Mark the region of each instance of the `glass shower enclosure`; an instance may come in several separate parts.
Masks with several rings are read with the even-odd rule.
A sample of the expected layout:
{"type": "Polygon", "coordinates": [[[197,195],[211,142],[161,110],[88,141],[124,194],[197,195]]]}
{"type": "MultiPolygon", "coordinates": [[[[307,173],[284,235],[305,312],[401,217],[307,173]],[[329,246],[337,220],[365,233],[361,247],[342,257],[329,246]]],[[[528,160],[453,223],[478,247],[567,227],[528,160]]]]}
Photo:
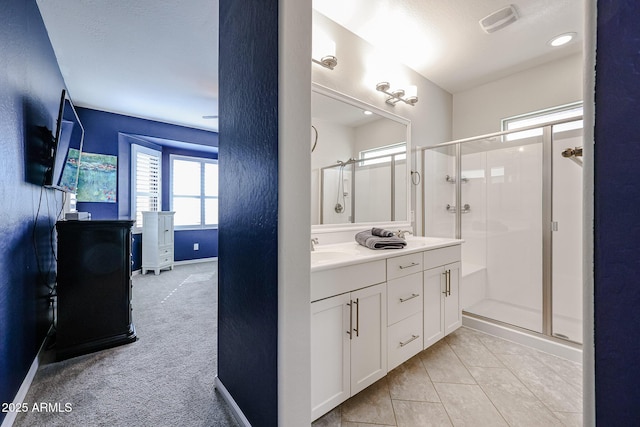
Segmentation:
{"type": "Polygon", "coordinates": [[[423,201],[423,229],[426,236],[456,237],[464,239],[462,255],[461,301],[465,315],[576,343],[582,343],[582,121],[575,118],[545,125],[465,139],[422,149],[423,201]]]}

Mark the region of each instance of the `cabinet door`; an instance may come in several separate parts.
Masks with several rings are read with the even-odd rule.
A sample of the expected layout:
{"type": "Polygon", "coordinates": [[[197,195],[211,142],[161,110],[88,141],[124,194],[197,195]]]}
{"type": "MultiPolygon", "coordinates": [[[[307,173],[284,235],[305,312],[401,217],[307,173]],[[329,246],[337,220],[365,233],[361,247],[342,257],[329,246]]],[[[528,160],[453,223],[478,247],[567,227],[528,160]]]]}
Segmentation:
{"type": "Polygon", "coordinates": [[[386,282],[378,285],[365,288],[351,293],[353,320],[353,327],[351,343],[351,395],[354,395],[387,374],[387,333],[386,282]]]}
{"type": "Polygon", "coordinates": [[[350,397],[350,339],[347,333],[350,329],[350,294],[346,294],[311,303],[311,385],[312,419],[317,418],[350,397]]]}
{"type": "Polygon", "coordinates": [[[443,266],[424,271],[423,281],[424,291],[423,289],[424,301],[423,315],[424,319],[424,347],[425,349],[444,337],[444,321],[443,317],[444,305],[444,301],[445,279],[443,266]]]}
{"type": "Polygon", "coordinates": [[[459,285],[460,279],[460,271],[461,265],[460,261],[455,263],[449,264],[444,267],[445,272],[449,271],[449,278],[450,282],[449,287],[449,291],[444,299],[444,334],[447,335],[454,331],[462,325],[462,319],[460,305],[460,289],[459,285]]]}

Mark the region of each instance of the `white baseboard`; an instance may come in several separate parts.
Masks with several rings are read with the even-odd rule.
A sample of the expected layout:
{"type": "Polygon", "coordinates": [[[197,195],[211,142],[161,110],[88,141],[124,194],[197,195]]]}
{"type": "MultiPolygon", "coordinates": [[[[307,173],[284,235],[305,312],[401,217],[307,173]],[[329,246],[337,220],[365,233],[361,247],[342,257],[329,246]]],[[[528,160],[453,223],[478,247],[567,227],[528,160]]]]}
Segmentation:
{"type": "Polygon", "coordinates": [[[212,257],[208,258],[202,258],[198,259],[186,260],[178,261],[174,262],[174,265],[180,265],[191,264],[209,262],[217,261],[219,257],[212,257]]]}
{"type": "MultiPolygon", "coordinates": [[[[39,349],[27,373],[13,401],[14,407],[20,406],[24,401],[39,367],[41,362],[45,346],[52,331],[52,327],[51,327],[39,349]]],[[[0,427],[11,427],[15,421],[18,412],[7,412],[5,417],[0,427]]]]}
{"type": "Polygon", "coordinates": [[[215,381],[215,385],[216,389],[220,392],[224,399],[230,407],[237,421],[242,425],[246,427],[251,427],[251,425],[235,401],[221,381],[216,374],[215,381]]]}

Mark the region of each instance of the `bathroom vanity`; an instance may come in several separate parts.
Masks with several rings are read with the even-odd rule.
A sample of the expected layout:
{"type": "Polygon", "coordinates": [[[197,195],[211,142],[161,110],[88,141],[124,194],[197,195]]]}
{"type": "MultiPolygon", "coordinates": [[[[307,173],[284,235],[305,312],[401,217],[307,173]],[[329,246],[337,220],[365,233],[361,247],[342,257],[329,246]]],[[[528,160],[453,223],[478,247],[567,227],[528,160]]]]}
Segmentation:
{"type": "Polygon", "coordinates": [[[353,242],[329,245],[318,245],[311,253],[311,351],[312,419],[314,420],[383,377],[391,370],[461,326],[461,313],[459,293],[461,240],[441,238],[411,237],[405,249],[383,250],[371,250],[353,242]]]}

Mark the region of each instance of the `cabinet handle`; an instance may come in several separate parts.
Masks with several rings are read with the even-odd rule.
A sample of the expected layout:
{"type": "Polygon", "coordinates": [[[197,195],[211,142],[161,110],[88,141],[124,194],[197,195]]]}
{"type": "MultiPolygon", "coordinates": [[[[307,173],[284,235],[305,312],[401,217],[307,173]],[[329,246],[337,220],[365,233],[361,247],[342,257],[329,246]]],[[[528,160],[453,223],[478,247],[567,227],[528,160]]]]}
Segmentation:
{"type": "Polygon", "coordinates": [[[420,263],[412,262],[411,264],[403,266],[404,265],[400,265],[399,268],[399,269],[403,269],[410,268],[416,266],[420,265],[418,264],[420,263]]]}
{"type": "Polygon", "coordinates": [[[357,297],[355,302],[353,302],[356,306],[356,328],[354,329],[356,333],[356,337],[359,337],[359,297],[358,299],[357,297]]]}
{"type": "Polygon", "coordinates": [[[351,340],[352,340],[353,318],[353,311],[352,302],[351,299],[349,303],[346,304],[349,306],[349,319],[350,317],[349,329],[346,333],[349,335],[350,339],[351,340]]]}
{"type": "Polygon", "coordinates": [[[443,292],[442,292],[445,296],[446,298],[448,291],[448,278],[447,271],[445,271],[441,274],[444,276],[445,280],[445,288],[443,292]]]}
{"type": "Polygon", "coordinates": [[[448,270],[446,271],[447,275],[447,296],[450,296],[451,294],[451,270],[448,270]]]}
{"type": "Polygon", "coordinates": [[[402,342],[399,343],[400,347],[403,347],[415,340],[419,338],[419,335],[414,335],[412,334],[411,338],[406,341],[402,342]]]}
{"type": "Polygon", "coordinates": [[[410,296],[405,298],[399,298],[399,301],[402,303],[410,300],[420,296],[419,294],[414,293],[410,296]]]}

